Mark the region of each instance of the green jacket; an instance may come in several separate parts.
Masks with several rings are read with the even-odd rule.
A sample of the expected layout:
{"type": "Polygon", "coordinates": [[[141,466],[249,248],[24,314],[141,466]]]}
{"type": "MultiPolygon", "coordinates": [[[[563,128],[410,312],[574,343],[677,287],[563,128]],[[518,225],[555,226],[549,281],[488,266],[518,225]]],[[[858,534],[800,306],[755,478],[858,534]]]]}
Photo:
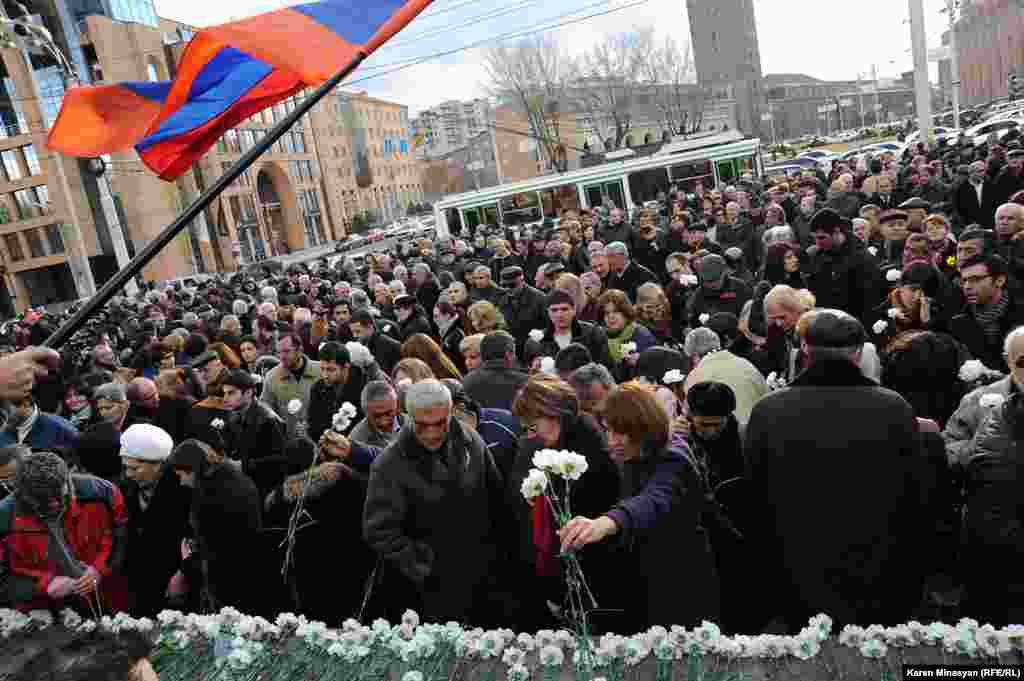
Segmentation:
{"type": "Polygon", "coordinates": [[[278,414],[286,422],[288,437],[294,437],[298,434],[297,426],[300,422],[305,423],[308,417],[308,406],[311,389],[321,376],[319,363],[307,358],[305,360],[305,367],[300,380],[296,380],[295,375],[283,365],[279,365],[270,371],[264,379],[262,393],[260,399],[278,414]],[[295,414],[290,413],[288,406],[293,399],[301,402],[301,409],[295,414]]]}

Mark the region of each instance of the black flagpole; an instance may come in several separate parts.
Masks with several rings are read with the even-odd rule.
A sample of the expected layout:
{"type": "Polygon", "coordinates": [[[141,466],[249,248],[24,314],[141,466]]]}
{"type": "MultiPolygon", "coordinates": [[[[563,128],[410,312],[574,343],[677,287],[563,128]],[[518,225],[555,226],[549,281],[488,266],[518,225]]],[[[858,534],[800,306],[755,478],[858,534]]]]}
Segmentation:
{"type": "Polygon", "coordinates": [[[238,177],[245,171],[307,112],[354,71],[367,55],[360,50],[345,68],[325,82],[264,136],[259,142],[226,171],[153,240],[144,247],[125,268],[118,272],[76,313],[44,342],[44,346],[57,349],[70,339],[94,313],[105,305],[124,285],[138,274],[148,262],[172,240],[238,177]]]}

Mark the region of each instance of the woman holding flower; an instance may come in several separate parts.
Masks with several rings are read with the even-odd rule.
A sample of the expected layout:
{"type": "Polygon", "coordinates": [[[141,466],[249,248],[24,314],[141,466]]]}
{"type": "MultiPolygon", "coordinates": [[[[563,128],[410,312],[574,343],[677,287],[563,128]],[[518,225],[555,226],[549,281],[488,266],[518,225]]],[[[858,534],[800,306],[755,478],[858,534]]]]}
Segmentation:
{"type": "Polygon", "coordinates": [[[629,298],[622,290],[610,289],[601,295],[598,302],[604,309],[604,321],[607,332],[609,355],[617,367],[620,379],[625,376],[632,375],[640,353],[657,344],[655,337],[649,330],[636,320],[636,311],[629,298]]]}
{"type": "MultiPolygon", "coordinates": [[[[561,605],[564,592],[554,519],[546,504],[525,505],[521,498],[520,489],[530,470],[534,453],[544,449],[567,450],[579,453],[587,459],[587,474],[572,485],[570,500],[572,512],[595,515],[610,507],[618,497],[619,473],[609,454],[608,446],[597,422],[590,416],[582,413],[575,390],[556,376],[540,373],[531,376],[514,402],[512,410],[523,422],[527,435],[520,440],[519,451],[509,473],[506,485],[510,502],[516,510],[520,529],[517,574],[517,585],[523,604],[517,624],[523,630],[544,628],[553,624],[545,600],[561,605]]],[[[583,552],[580,562],[601,608],[609,607],[603,600],[615,597],[617,580],[605,554],[600,550],[583,552]]]]}
{"type": "Polygon", "coordinates": [[[655,625],[697,625],[703,620],[716,621],[719,615],[719,584],[709,540],[701,521],[705,508],[704,482],[685,442],[680,438],[670,440],[670,421],[649,387],[633,382],[614,388],[608,399],[609,446],[615,459],[622,462],[622,481],[619,499],[600,515],[578,514],[559,531],[562,551],[575,551],[592,544],[608,542],[627,555],[616,563],[624,571],[618,575],[618,599],[627,607],[622,623],[616,622],[616,630],[641,631],[655,625]]]}

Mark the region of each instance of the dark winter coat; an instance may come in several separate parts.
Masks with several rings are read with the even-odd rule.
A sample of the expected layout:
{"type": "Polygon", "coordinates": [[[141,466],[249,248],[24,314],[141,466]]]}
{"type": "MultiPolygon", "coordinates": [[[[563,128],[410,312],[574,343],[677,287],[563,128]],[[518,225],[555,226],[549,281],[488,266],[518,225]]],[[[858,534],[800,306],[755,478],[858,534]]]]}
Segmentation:
{"type": "MultiPolygon", "coordinates": [[[[610,356],[607,341],[607,336],[603,327],[585,322],[573,320],[571,343],[579,343],[585,346],[591,354],[592,360],[605,366],[611,371],[615,371],[615,365],[610,356]]],[[[560,349],[554,338],[554,328],[549,320],[544,328],[544,337],[539,343],[529,338],[526,343],[527,350],[525,355],[556,357],[560,349]]]]}
{"type": "Polygon", "coordinates": [[[547,320],[546,303],[545,293],[528,284],[521,290],[509,289],[500,302],[499,306],[508,326],[509,333],[517,339],[517,350],[521,353],[528,333],[533,329],[543,328],[547,320]]]}
{"type": "Polygon", "coordinates": [[[659,279],[651,270],[635,261],[628,261],[622,273],[609,273],[606,289],[618,289],[627,294],[631,300],[636,300],[637,289],[642,285],[649,282],[660,283],[659,279]]]}
{"type": "Polygon", "coordinates": [[[368,342],[364,342],[383,371],[390,376],[395,366],[401,359],[401,344],[394,339],[382,333],[377,332],[373,336],[368,342]]]}
{"type": "Polygon", "coordinates": [[[927,545],[927,510],[915,481],[922,477],[915,422],[911,407],[901,396],[864,378],[858,367],[848,362],[831,360],[814,364],[791,383],[791,387],[768,394],[755,405],[747,426],[743,446],[752,494],[763,524],[754,535],[766,568],[762,572],[769,614],[784,616],[791,625],[818,612],[826,612],[841,624],[865,621],[887,624],[907,620],[920,595],[924,566],[916,558],[918,542],[927,545]]]}
{"type": "Polygon", "coordinates": [[[260,612],[261,592],[253,589],[247,576],[252,574],[253,566],[261,563],[260,532],[262,525],[261,502],[256,486],[246,474],[229,463],[212,465],[204,458],[197,457],[193,464],[197,486],[193,489],[189,516],[190,528],[198,548],[184,564],[183,571],[192,586],[193,594],[205,583],[214,597],[217,607],[230,606],[245,612],[260,612]]]}
{"type": "Polygon", "coordinates": [[[489,360],[465,376],[463,383],[466,394],[482,407],[509,410],[516,395],[528,379],[528,375],[520,370],[506,368],[504,360],[489,360]]]}
{"type": "Polygon", "coordinates": [[[884,296],[884,289],[879,270],[852,234],[836,251],[816,250],[810,261],[808,272],[808,282],[818,307],[841,309],[858,318],[862,318],[871,308],[880,303],[884,296]]]}
{"type": "Polygon", "coordinates": [[[676,441],[664,450],[646,452],[642,459],[625,463],[622,467],[621,498],[607,514],[619,526],[619,533],[610,541],[622,553],[616,557],[624,572],[619,575],[620,593],[616,596],[626,606],[622,631],[642,631],[652,626],[695,626],[704,620],[719,621],[719,584],[709,539],[702,522],[706,501],[703,484],[691,455],[683,441],[676,441]]]}
{"type": "Polygon", "coordinates": [[[502,559],[510,525],[504,503],[502,477],[479,435],[467,430],[452,417],[447,441],[440,452],[428,452],[417,442],[411,422],[406,425],[396,439],[372,464],[363,516],[363,532],[367,542],[379,556],[413,585],[422,602],[422,615],[428,621],[477,621],[489,615],[481,611],[490,585],[488,578],[497,562],[502,559]]]}
{"type": "Polygon", "coordinates": [[[311,388],[308,418],[308,437],[316,443],[323,433],[333,427],[333,417],[346,401],[356,408],[356,416],[351,419],[350,429],[364,417],[361,402],[362,391],[368,380],[364,371],[360,367],[350,365],[348,381],[342,386],[330,386],[322,379],[311,388]]]}
{"type": "MultiPolygon", "coordinates": [[[[262,402],[254,400],[249,409],[242,413],[233,413],[225,420],[229,427],[225,431],[225,443],[229,457],[242,461],[242,471],[251,478],[262,496],[275,485],[280,483],[285,474],[286,459],[284,453],[286,423],[271,409],[262,402]]],[[[314,407],[311,400],[310,411],[314,407]]]]}
{"type": "Polygon", "coordinates": [[[421,333],[433,338],[433,332],[431,324],[420,307],[418,305],[411,316],[403,322],[398,322],[398,332],[400,341],[403,343],[416,333],[421,333]]]}
{"type": "Polygon", "coordinates": [[[982,361],[985,366],[1004,372],[1008,371],[1003,351],[1003,340],[1010,331],[1024,322],[1024,301],[1008,289],[1004,289],[1002,294],[1012,297],[1006,311],[999,320],[1000,332],[997,339],[989,340],[974,315],[973,307],[969,305],[961,313],[954,316],[950,322],[950,333],[965,346],[974,358],[982,361]]]}
{"type": "Polygon", "coordinates": [[[123,495],[128,518],[125,540],[125,561],[119,572],[127,579],[132,600],[131,613],[136,617],[152,617],[166,607],[165,592],[171,577],[181,565],[180,542],[188,533],[188,519],[192,491],[181,485],[173,471],[165,467],[146,509],[142,510],[140,503],[140,486],[132,480],[122,479],[119,485],[123,495]]]}
{"type": "Polygon", "coordinates": [[[686,320],[691,328],[701,327],[700,316],[704,314],[711,315],[722,312],[732,314],[739,318],[744,305],[752,296],[751,288],[745,283],[739,279],[729,276],[720,290],[709,290],[702,286],[697,288],[688,301],[688,307],[686,313],[686,320]]]}

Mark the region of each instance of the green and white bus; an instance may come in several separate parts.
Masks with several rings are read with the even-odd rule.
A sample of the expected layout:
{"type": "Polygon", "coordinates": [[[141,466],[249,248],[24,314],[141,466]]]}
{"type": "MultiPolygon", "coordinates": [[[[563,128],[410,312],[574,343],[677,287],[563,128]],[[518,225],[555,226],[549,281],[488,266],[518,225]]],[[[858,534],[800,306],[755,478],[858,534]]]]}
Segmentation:
{"type": "Polygon", "coordinates": [[[764,172],[759,139],[743,139],[736,131],[666,144],[654,155],[638,158],[623,152],[612,152],[609,156],[624,156],[595,166],[560,174],[551,174],[445,197],[434,204],[437,235],[441,240],[481,224],[513,226],[540,222],[546,218],[557,219],[564,211],[608,205],[629,210],[635,205],[655,199],[660,191],[667,192],[673,183],[689,191],[697,181],[709,188],[736,180],[747,171],[758,177],[764,172]]]}

